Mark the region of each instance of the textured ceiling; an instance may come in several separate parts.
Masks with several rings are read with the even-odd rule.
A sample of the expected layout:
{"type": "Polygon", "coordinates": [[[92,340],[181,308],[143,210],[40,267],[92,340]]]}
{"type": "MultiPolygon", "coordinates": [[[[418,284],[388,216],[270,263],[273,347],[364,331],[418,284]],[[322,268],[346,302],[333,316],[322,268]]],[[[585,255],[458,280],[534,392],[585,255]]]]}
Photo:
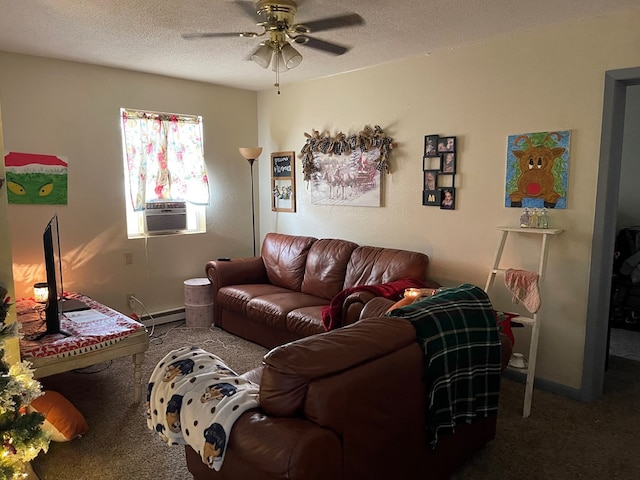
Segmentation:
{"type": "MultiPolygon", "coordinates": [[[[258,31],[254,26],[259,17],[251,19],[234,0],[0,0],[0,51],[34,55],[121,68],[256,90],[271,88],[276,76],[248,59],[262,38],[231,37],[188,40],[181,38],[181,33],[258,31]]],[[[515,34],[551,25],[563,24],[640,8],[640,0],[299,0],[296,23],[354,12],[360,14],[366,23],[362,26],[319,32],[317,38],[352,47],[345,55],[335,56],[303,46],[295,46],[305,58],[298,67],[282,74],[280,84],[319,78],[412,56],[419,56],[491,38],[515,34]]]]}

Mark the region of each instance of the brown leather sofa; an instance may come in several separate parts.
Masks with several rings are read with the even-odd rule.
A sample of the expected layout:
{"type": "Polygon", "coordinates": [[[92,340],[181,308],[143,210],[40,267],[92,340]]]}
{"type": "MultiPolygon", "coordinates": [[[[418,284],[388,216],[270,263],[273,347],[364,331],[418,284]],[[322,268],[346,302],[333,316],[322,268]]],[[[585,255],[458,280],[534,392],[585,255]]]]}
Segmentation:
{"type": "MultiPolygon", "coordinates": [[[[305,338],[273,349],[264,358],[263,367],[245,375],[260,383],[260,408],[245,412],[234,424],[221,471],[210,470],[191,447],[185,446],[188,469],[196,480],[216,479],[223,480],[249,479],[254,480],[317,480],[446,479],[475,452],[496,436],[496,415],[456,427],[455,433],[440,436],[435,449],[430,448],[425,428],[424,391],[421,350],[413,326],[402,318],[372,317],[333,331],[305,338]]],[[[511,347],[507,339],[506,349],[511,347]]]]}
{"type": "MultiPolygon", "coordinates": [[[[358,286],[387,284],[398,280],[411,279],[423,281],[426,286],[440,286],[435,282],[427,281],[428,258],[425,254],[396,249],[357,245],[353,242],[337,239],[318,239],[314,237],[269,233],[265,236],[259,257],[232,259],[228,261],[211,261],[206,264],[205,271],[212,284],[214,304],[213,313],[213,324],[229,332],[269,348],[311,335],[325,332],[321,312],[339,292],[358,286]]],[[[370,291],[356,291],[347,296],[341,306],[342,325],[350,324],[359,320],[362,308],[377,295],[370,291]]]]}

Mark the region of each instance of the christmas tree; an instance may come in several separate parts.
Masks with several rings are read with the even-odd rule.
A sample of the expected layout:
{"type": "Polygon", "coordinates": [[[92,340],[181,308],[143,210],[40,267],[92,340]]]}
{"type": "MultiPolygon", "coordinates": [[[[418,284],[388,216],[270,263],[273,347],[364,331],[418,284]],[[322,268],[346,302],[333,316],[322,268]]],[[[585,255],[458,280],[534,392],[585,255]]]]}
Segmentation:
{"type": "Polygon", "coordinates": [[[24,474],[25,464],[37,456],[40,451],[47,451],[49,443],[48,435],[41,428],[45,417],[38,412],[27,413],[26,408],[32,400],[42,394],[40,383],[33,378],[33,372],[28,362],[19,362],[10,366],[6,363],[4,348],[7,339],[19,337],[17,321],[9,325],[5,323],[8,311],[11,305],[6,289],[0,286],[0,443],[0,480],[22,478],[24,474]]]}

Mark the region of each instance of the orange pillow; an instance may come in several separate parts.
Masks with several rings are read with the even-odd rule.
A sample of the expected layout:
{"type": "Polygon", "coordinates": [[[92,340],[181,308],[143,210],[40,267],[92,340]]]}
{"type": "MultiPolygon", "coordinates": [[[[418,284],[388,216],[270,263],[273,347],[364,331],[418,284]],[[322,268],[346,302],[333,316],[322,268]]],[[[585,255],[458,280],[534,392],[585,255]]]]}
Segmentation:
{"type": "Polygon", "coordinates": [[[81,436],[88,431],[88,425],[85,418],[75,407],[72,403],[59,393],[54,391],[45,391],[43,395],[33,400],[28,408],[29,413],[35,411],[45,415],[45,421],[42,428],[51,435],[52,440],[58,442],[65,442],[81,436]]]}

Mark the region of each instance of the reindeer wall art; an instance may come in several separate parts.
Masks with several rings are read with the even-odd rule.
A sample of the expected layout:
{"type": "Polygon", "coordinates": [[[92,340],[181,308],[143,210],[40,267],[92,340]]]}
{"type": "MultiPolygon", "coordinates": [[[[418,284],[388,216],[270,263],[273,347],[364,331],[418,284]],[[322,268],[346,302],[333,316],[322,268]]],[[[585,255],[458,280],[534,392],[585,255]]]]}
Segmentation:
{"type": "Polygon", "coordinates": [[[311,177],[311,194],[312,204],[321,205],[341,205],[379,207],[381,203],[381,173],[377,166],[380,155],[380,151],[377,147],[366,151],[356,148],[347,154],[329,154],[317,153],[313,154],[316,170],[311,177]]]}
{"type": "Polygon", "coordinates": [[[505,207],[558,208],[566,208],[570,143],[571,130],[563,131],[529,133],[509,136],[507,148],[507,164],[505,202],[505,207]]]}
{"type": "Polygon", "coordinates": [[[378,124],[373,127],[366,125],[359,133],[349,135],[339,132],[333,137],[329,132],[322,133],[314,129],[311,134],[305,132],[306,142],[298,155],[301,160],[304,180],[310,183],[311,203],[318,205],[339,205],[381,207],[381,172],[390,172],[389,159],[391,151],[395,145],[391,137],[387,136],[378,124]]]}

